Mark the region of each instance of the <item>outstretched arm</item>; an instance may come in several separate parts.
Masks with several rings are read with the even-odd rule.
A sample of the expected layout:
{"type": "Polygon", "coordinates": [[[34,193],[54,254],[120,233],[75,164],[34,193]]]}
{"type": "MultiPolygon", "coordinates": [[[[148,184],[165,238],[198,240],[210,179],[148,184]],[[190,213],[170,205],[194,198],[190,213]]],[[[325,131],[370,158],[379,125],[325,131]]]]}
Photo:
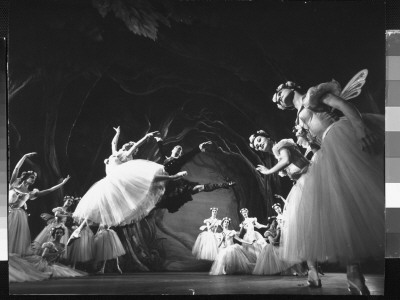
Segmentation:
{"type": "Polygon", "coordinates": [[[254,241],[252,242],[248,242],[240,238],[236,235],[235,234],[234,239],[235,239],[240,242],[243,243],[251,245],[255,242],[254,241]]]}
{"type": "Polygon", "coordinates": [[[280,151],[280,159],[276,165],[270,169],[262,165],[258,165],[256,169],[262,174],[266,175],[270,175],[280,171],[286,168],[291,163],[290,154],[289,150],[282,148],[280,151]]]}
{"type": "Polygon", "coordinates": [[[146,134],[142,139],[141,139],[136,143],[126,152],[126,156],[128,156],[132,154],[137,149],[146,141],[150,138],[159,133],[158,131],[157,131],[146,134]]]}
{"type": "Polygon", "coordinates": [[[64,185],[70,178],[69,174],[61,183],[50,188],[42,191],[37,192],[37,193],[33,196],[38,197],[44,196],[58,189],[64,185]]]}
{"type": "Polygon", "coordinates": [[[35,152],[31,152],[33,153],[28,153],[22,156],[23,157],[19,160],[14,169],[10,179],[10,183],[12,183],[17,179],[20,168],[26,159],[27,158],[32,156],[36,154],[35,152]]]}
{"type": "Polygon", "coordinates": [[[259,229],[262,228],[268,228],[269,226],[268,225],[264,225],[259,223],[255,220],[254,221],[254,226],[259,229]]]}
{"type": "Polygon", "coordinates": [[[375,144],[378,140],[377,136],[368,129],[365,125],[362,119],[361,115],[355,106],[341,98],[330,93],[328,97],[323,98],[322,102],[327,105],[334,108],[339,110],[348,118],[356,132],[356,134],[361,143],[362,150],[369,153],[373,153],[375,144]]]}
{"type": "Polygon", "coordinates": [[[282,195],[275,194],[275,196],[274,194],[275,198],[280,198],[284,203],[286,206],[286,199],[281,196],[282,195]]]}
{"type": "Polygon", "coordinates": [[[116,133],[113,139],[111,145],[113,155],[114,154],[118,151],[117,148],[117,146],[120,134],[120,126],[119,126],[116,128],[113,129],[117,132],[116,133]]]}

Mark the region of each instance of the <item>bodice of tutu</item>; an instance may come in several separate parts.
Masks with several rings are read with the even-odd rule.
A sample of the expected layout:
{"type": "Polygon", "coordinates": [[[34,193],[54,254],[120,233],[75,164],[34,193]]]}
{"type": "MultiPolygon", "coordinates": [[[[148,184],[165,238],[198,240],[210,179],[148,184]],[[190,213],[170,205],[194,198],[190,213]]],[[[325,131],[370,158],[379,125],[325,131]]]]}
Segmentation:
{"type": "Polygon", "coordinates": [[[43,250],[44,249],[48,248],[48,251],[44,258],[51,264],[57,261],[60,256],[62,253],[65,247],[62,243],[58,244],[51,242],[47,242],[42,245],[43,250]]]}
{"type": "Polygon", "coordinates": [[[290,158],[291,162],[285,169],[287,175],[292,179],[297,179],[306,172],[309,165],[309,161],[303,156],[295,142],[291,139],[284,139],[275,144],[272,150],[274,155],[278,161],[281,159],[280,150],[287,149],[290,153],[290,158]]]}
{"type": "Polygon", "coordinates": [[[332,95],[339,96],[341,91],[340,85],[335,81],[331,81],[333,82],[323,83],[309,89],[303,101],[303,105],[298,115],[300,122],[305,128],[309,130],[311,134],[321,140],[323,136],[325,131],[334,123],[339,119],[337,115],[332,112],[332,108],[324,104],[323,101],[325,98],[332,97],[332,95]]]}
{"type": "Polygon", "coordinates": [[[210,225],[210,231],[215,232],[217,229],[221,221],[219,219],[215,218],[211,218],[204,220],[205,225],[206,224],[209,223],[210,225]]]}
{"type": "Polygon", "coordinates": [[[52,211],[55,215],[56,223],[58,224],[63,223],[61,224],[65,224],[67,217],[58,217],[57,218],[56,213],[60,213],[64,215],[65,215],[69,214],[66,209],[67,208],[61,207],[56,207],[58,208],[54,208],[52,211]]]}
{"type": "Polygon", "coordinates": [[[24,192],[20,190],[20,187],[16,184],[11,184],[9,188],[9,206],[14,209],[23,207],[28,200],[31,199],[36,199],[35,194],[39,191],[38,189],[34,189],[33,191],[24,192]]]}
{"type": "Polygon", "coordinates": [[[124,151],[119,151],[119,152],[111,154],[108,159],[107,163],[106,164],[106,174],[107,174],[113,170],[116,167],[121,164],[130,160],[132,160],[132,158],[131,156],[127,156],[124,151]]]}
{"type": "Polygon", "coordinates": [[[241,225],[242,225],[243,228],[246,229],[247,233],[252,232],[250,231],[254,231],[255,223],[257,222],[257,218],[248,218],[244,220],[241,225]]]}
{"type": "Polygon", "coordinates": [[[236,231],[232,230],[227,230],[229,231],[223,231],[220,233],[220,237],[222,240],[222,242],[220,248],[226,248],[229,246],[235,245],[234,244],[234,236],[236,235],[236,231]]]}

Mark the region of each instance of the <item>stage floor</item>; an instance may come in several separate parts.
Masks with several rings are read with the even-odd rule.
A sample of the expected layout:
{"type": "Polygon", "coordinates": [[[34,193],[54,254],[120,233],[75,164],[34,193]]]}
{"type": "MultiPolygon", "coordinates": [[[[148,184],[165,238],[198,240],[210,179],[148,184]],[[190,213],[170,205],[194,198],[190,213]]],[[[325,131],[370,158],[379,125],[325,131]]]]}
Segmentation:
{"type": "MultiPolygon", "coordinates": [[[[10,294],[86,294],[161,295],[184,295],[233,294],[289,294],[312,295],[348,295],[346,275],[341,273],[329,273],[321,276],[322,288],[314,289],[306,287],[306,277],[284,276],[253,276],[249,275],[221,276],[211,276],[206,273],[184,272],[180,273],[141,273],[93,275],[86,277],[66,279],[55,279],[39,282],[10,283],[9,288],[10,294]]],[[[372,295],[384,295],[384,275],[365,275],[367,285],[372,295]]]]}

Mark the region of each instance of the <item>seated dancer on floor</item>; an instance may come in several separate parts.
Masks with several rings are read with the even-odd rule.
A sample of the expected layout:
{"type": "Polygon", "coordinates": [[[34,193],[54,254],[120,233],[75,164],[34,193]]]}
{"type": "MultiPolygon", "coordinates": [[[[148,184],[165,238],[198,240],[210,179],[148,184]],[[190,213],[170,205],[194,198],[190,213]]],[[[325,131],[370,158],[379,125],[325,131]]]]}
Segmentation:
{"type": "Polygon", "coordinates": [[[87,276],[88,274],[84,272],[75,270],[62,264],[58,262],[61,256],[65,250],[66,246],[65,244],[61,243],[61,239],[65,232],[64,227],[59,226],[52,228],[51,233],[53,240],[49,242],[44,243],[42,246],[43,251],[41,256],[36,255],[26,256],[25,259],[29,262],[34,265],[37,270],[44,272],[48,272],[52,274],[51,276],[52,278],[65,277],[72,277],[87,276]]]}
{"type": "Polygon", "coordinates": [[[97,273],[100,274],[104,274],[105,267],[108,260],[116,259],[116,264],[118,272],[122,275],[122,270],[120,269],[119,262],[118,258],[126,253],[124,248],[116,232],[110,228],[106,225],[100,225],[96,234],[94,238],[94,249],[95,265],[99,262],[103,261],[103,264],[101,268],[97,273]]]}
{"type": "Polygon", "coordinates": [[[26,158],[31,157],[37,153],[28,153],[23,156],[17,164],[10,179],[9,190],[9,202],[8,225],[8,241],[9,253],[15,253],[21,255],[25,255],[32,254],[30,230],[28,224],[28,216],[25,210],[27,209],[27,201],[36,199],[36,198],[44,196],[62,187],[68,181],[70,177],[63,179],[61,183],[54,186],[48,189],[40,191],[37,188],[30,192],[30,188],[35,182],[37,177],[37,173],[32,171],[26,171],[22,172],[21,177],[17,177],[20,169],[26,158]]]}
{"type": "Polygon", "coordinates": [[[111,226],[123,225],[132,222],[141,220],[144,217],[153,209],[165,191],[165,181],[178,179],[186,175],[186,172],[182,172],[172,175],[165,174],[164,166],[151,161],[140,159],[133,159],[132,155],[137,153],[139,146],[145,141],[154,136],[155,133],[149,133],[136,143],[132,142],[123,145],[121,149],[117,150],[117,144],[120,133],[120,128],[114,128],[116,132],[112,142],[112,155],[105,161],[106,167],[106,177],[100,180],[93,185],[82,198],[78,204],[73,215],[74,219],[83,220],[81,224],[72,234],[69,240],[69,243],[80,237],[79,233],[86,224],[86,220],[96,223],[111,226]]]}
{"type": "Polygon", "coordinates": [[[8,257],[9,275],[9,282],[23,282],[36,281],[40,281],[48,279],[52,276],[52,272],[44,272],[40,271],[32,264],[17,254],[13,253],[9,253],[8,257]]]}
{"type": "Polygon", "coordinates": [[[198,236],[192,249],[192,254],[198,259],[208,260],[212,261],[216,258],[218,251],[218,241],[216,235],[216,231],[219,226],[221,226],[221,220],[217,219],[218,208],[212,206],[211,211],[211,217],[204,220],[205,225],[201,226],[200,229],[202,232],[198,236]]]}
{"type": "MultiPolygon", "coordinates": [[[[222,183],[214,184],[209,183],[207,184],[200,184],[196,182],[192,182],[185,179],[181,179],[176,181],[170,182],[166,185],[166,190],[160,202],[157,203],[156,208],[167,208],[170,213],[176,212],[186,203],[193,200],[192,195],[201,192],[210,192],[222,188],[227,189],[236,183],[231,181],[222,183]]],[[[173,148],[170,158],[166,156],[164,150],[163,141],[160,137],[155,137],[158,144],[160,153],[165,162],[163,162],[166,172],[170,175],[177,174],[185,164],[191,160],[196,154],[206,151],[205,146],[212,143],[209,141],[202,143],[197,147],[187,153],[182,155],[182,147],[178,145],[173,148]]]]}
{"type": "MultiPolygon", "coordinates": [[[[288,196],[288,205],[287,209],[288,223],[283,232],[283,256],[288,260],[301,256],[301,260],[338,262],[347,265],[347,282],[351,293],[368,295],[369,291],[360,269],[359,262],[373,258],[384,259],[385,228],[384,221],[384,115],[362,114],[350,103],[346,100],[359,95],[367,77],[368,70],[361,70],[342,91],[339,82],[333,81],[310,88],[306,94],[302,93],[300,87],[291,81],[279,86],[272,100],[281,109],[296,109],[298,113],[296,123],[306,129],[321,141],[321,147],[308,172],[303,176],[307,177],[302,187],[302,191],[295,196],[288,196]],[[333,118],[330,114],[332,109],[340,111],[344,116],[340,118],[333,118]]],[[[316,271],[309,279],[311,284],[317,286],[321,284],[316,271]]]]}
{"type": "MultiPolygon", "coordinates": [[[[52,211],[55,215],[51,215],[46,213],[41,213],[41,218],[47,221],[47,225],[37,236],[32,243],[32,248],[37,255],[42,251],[41,246],[43,243],[48,242],[52,240],[51,232],[51,228],[60,226],[64,228],[65,232],[64,236],[61,239],[61,243],[66,244],[69,238],[69,234],[68,229],[65,224],[68,217],[72,217],[72,212],[68,211],[73,203],[74,197],[66,195],[68,196],[64,196],[64,205],[61,207],[55,207],[52,211]]],[[[67,259],[68,255],[67,248],[66,249],[60,259],[67,259]]]]}
{"type": "Polygon", "coordinates": [[[256,241],[251,244],[244,244],[243,246],[245,250],[253,254],[252,258],[255,258],[250,262],[255,263],[262,249],[266,244],[265,240],[259,232],[255,231],[255,227],[259,229],[264,228],[268,228],[268,226],[261,224],[257,222],[257,218],[250,218],[248,215],[248,209],[243,207],[240,211],[244,219],[240,225],[241,230],[245,230],[245,233],[242,239],[248,242],[256,241]]]}
{"type": "Polygon", "coordinates": [[[222,275],[245,274],[251,274],[255,264],[251,262],[256,259],[254,254],[245,250],[244,247],[234,243],[234,239],[242,243],[242,245],[252,245],[255,241],[249,242],[239,238],[238,233],[234,230],[229,230],[229,226],[231,222],[231,218],[225,217],[222,220],[222,232],[218,233],[219,243],[218,247],[219,249],[217,256],[213,262],[209,275],[222,275]]]}

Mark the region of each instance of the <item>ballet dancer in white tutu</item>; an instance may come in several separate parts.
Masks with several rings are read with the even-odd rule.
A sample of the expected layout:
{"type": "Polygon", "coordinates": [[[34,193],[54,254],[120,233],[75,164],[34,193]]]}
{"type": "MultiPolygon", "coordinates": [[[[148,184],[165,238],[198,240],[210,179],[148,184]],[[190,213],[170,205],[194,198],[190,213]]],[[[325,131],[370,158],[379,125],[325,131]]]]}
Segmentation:
{"type": "Polygon", "coordinates": [[[125,250],[116,232],[108,227],[107,225],[100,225],[98,230],[94,238],[94,253],[95,263],[103,261],[103,264],[101,268],[97,273],[100,274],[104,274],[105,266],[107,261],[115,259],[118,272],[122,275],[122,271],[119,265],[119,257],[125,255],[125,250]]]}
{"type": "Polygon", "coordinates": [[[74,277],[87,276],[88,274],[84,272],[73,269],[62,264],[58,262],[62,254],[65,250],[66,246],[65,244],[61,243],[61,239],[65,232],[64,227],[59,226],[52,228],[51,233],[53,240],[49,242],[44,243],[42,246],[43,252],[42,250],[41,256],[37,255],[26,256],[25,259],[29,262],[34,265],[37,270],[44,272],[50,272],[52,278],[65,277],[74,277]]]}
{"type": "Polygon", "coordinates": [[[242,239],[248,242],[256,241],[254,243],[250,244],[245,243],[243,246],[245,250],[255,255],[251,257],[255,259],[250,262],[255,263],[258,256],[261,252],[262,248],[266,245],[266,242],[261,234],[253,228],[267,228],[268,226],[261,224],[257,222],[257,218],[250,218],[248,215],[248,209],[243,207],[240,211],[244,219],[240,226],[241,230],[245,230],[245,233],[242,239]]]}
{"type": "MultiPolygon", "coordinates": [[[[106,177],[94,184],[82,198],[76,208],[73,217],[80,220],[88,220],[100,224],[104,224],[110,226],[122,225],[141,220],[144,217],[153,209],[163,194],[165,189],[165,181],[178,179],[186,175],[188,172],[181,172],[174,175],[169,175],[165,173],[163,166],[151,161],[140,159],[132,159],[132,155],[138,151],[138,147],[145,141],[154,136],[155,133],[148,134],[136,143],[132,142],[125,144],[121,149],[117,150],[117,144],[120,132],[119,128],[114,128],[116,132],[112,142],[112,155],[105,161],[106,167],[106,177]]],[[[78,238],[81,230],[85,225],[83,221],[80,226],[71,235],[69,243],[78,238]]]]}
{"type": "MultiPolygon", "coordinates": [[[[288,82],[279,86],[274,96],[273,100],[280,109],[297,109],[298,115],[296,122],[321,141],[321,147],[308,171],[303,177],[307,177],[304,181],[301,193],[288,197],[287,220],[283,234],[283,254],[285,259],[296,259],[300,256],[303,260],[338,262],[347,265],[347,281],[351,293],[368,295],[369,291],[359,267],[359,262],[366,259],[384,257],[384,159],[383,155],[384,119],[383,115],[360,114],[354,106],[345,100],[359,95],[368,73],[366,69],[357,74],[343,90],[337,82],[333,81],[310,88],[306,94],[301,93],[299,86],[292,82],[288,82]],[[344,115],[340,118],[331,117],[332,109],[339,111],[344,115]]],[[[317,272],[311,269],[312,276],[309,275],[309,282],[318,287],[320,283],[317,272]]]]}
{"type": "MultiPolygon", "coordinates": [[[[35,252],[37,254],[42,251],[41,246],[43,243],[48,242],[52,240],[51,232],[51,228],[60,226],[64,228],[65,233],[61,239],[61,243],[66,245],[69,238],[69,234],[68,229],[65,224],[67,217],[72,217],[72,212],[68,211],[73,203],[75,197],[68,196],[64,196],[64,205],[61,207],[55,207],[52,211],[55,215],[51,215],[46,213],[41,214],[41,218],[47,221],[48,225],[39,233],[32,243],[32,248],[35,252]]],[[[66,248],[61,258],[66,260],[68,257],[68,252],[66,248]]]]}
{"type": "Polygon", "coordinates": [[[216,236],[216,232],[219,226],[221,226],[221,220],[217,219],[218,208],[212,206],[211,211],[211,217],[204,220],[205,225],[201,226],[200,230],[204,231],[199,234],[192,249],[192,254],[198,259],[208,260],[213,261],[218,253],[218,241],[216,236]]]}
{"type": "Polygon", "coordinates": [[[234,239],[242,243],[242,245],[252,245],[254,241],[248,242],[240,238],[235,230],[229,230],[229,226],[231,222],[230,218],[226,217],[222,219],[222,232],[218,233],[219,239],[219,252],[213,263],[209,275],[222,275],[245,274],[251,274],[254,267],[254,263],[250,262],[256,259],[254,254],[245,250],[244,247],[234,243],[234,239]]]}
{"type": "Polygon", "coordinates": [[[25,210],[27,209],[27,201],[36,199],[36,198],[44,196],[60,188],[65,184],[66,184],[70,177],[63,179],[61,183],[54,186],[48,189],[40,191],[37,189],[30,190],[31,186],[35,183],[37,177],[37,173],[32,171],[24,171],[18,178],[19,171],[26,158],[31,157],[37,153],[28,153],[23,156],[17,164],[10,179],[9,192],[9,202],[8,225],[8,238],[9,253],[13,253],[21,255],[25,255],[32,254],[30,230],[28,224],[28,216],[25,210]]]}

